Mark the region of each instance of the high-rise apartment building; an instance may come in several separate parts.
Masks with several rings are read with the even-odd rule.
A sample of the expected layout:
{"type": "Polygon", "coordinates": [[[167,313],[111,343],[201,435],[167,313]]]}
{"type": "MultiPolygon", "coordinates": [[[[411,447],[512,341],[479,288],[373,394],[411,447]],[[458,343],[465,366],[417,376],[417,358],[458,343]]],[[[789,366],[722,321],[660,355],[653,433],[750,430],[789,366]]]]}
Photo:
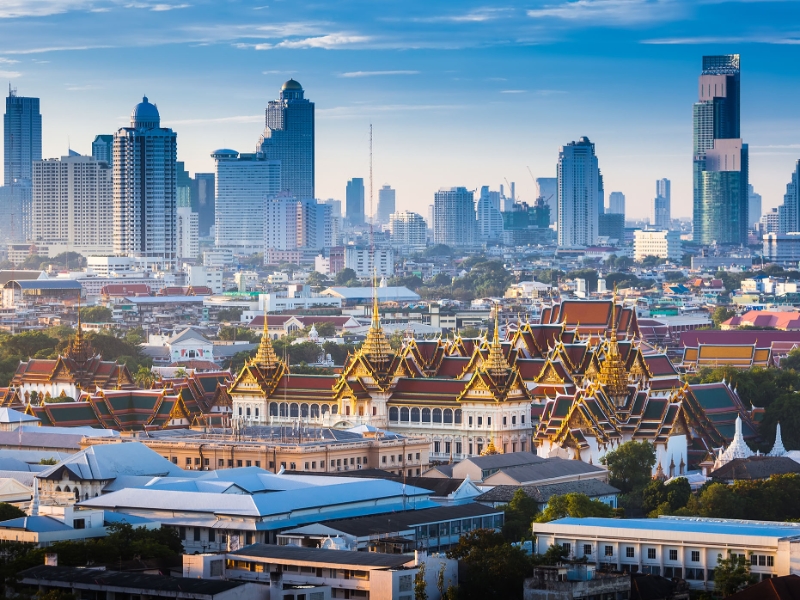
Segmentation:
{"type": "Polygon", "coordinates": [[[622,192],[617,191],[609,193],[609,206],[606,212],[612,214],[620,214],[625,215],[625,196],[622,192]]]}
{"type": "Polygon", "coordinates": [[[666,230],[670,229],[671,223],[671,184],[670,180],[665,178],[656,181],[656,194],[652,204],[650,219],[650,224],[654,229],[661,230],[666,230]]]}
{"type": "Polygon", "coordinates": [[[191,207],[191,178],[182,161],[177,161],[176,166],[177,206],[180,207],[191,207]]]}
{"type": "Polygon", "coordinates": [[[265,207],[265,235],[264,246],[266,250],[291,251],[301,249],[319,251],[332,246],[336,233],[331,205],[317,202],[313,200],[299,200],[283,192],[269,200],[265,207]]]}
{"type": "Polygon", "coordinates": [[[280,161],[281,180],[280,191],[286,192],[299,199],[306,200],[315,199],[315,130],[314,103],[304,98],[304,90],[297,81],[291,79],[283,84],[278,100],[270,101],[266,109],[266,126],[256,151],[262,153],[265,159],[280,161]]]}
{"type": "Polygon", "coordinates": [[[476,216],[473,192],[468,190],[464,187],[453,187],[451,188],[442,188],[435,194],[434,205],[434,240],[436,244],[444,244],[450,246],[471,246],[476,245],[478,241],[476,216]]]}
{"type": "Polygon", "coordinates": [[[351,226],[362,225],[365,221],[365,195],[364,182],[363,178],[354,178],[347,182],[346,191],[346,219],[351,226]]]}
{"type": "Polygon", "coordinates": [[[97,135],[92,143],[92,157],[99,161],[105,161],[109,166],[113,166],[113,142],[114,136],[112,135],[100,134],[102,135],[97,135]]]}
{"type": "Polygon", "coordinates": [[[264,251],[265,238],[266,206],[270,198],[277,196],[280,192],[281,180],[281,163],[277,160],[268,160],[261,154],[241,154],[234,150],[220,149],[210,154],[215,161],[215,243],[217,247],[228,248],[239,254],[252,254],[264,251]]]}
{"type": "Polygon", "coordinates": [[[199,255],[199,223],[198,214],[192,210],[190,206],[179,206],[177,209],[177,222],[176,226],[177,244],[177,258],[182,259],[197,259],[199,255]]]}
{"type": "Polygon", "coordinates": [[[394,275],[394,254],[391,247],[377,247],[373,248],[351,245],[347,245],[344,249],[344,262],[345,268],[349,268],[354,270],[358,278],[367,279],[375,276],[379,278],[386,277],[390,277],[394,275]]]}
{"type": "Polygon", "coordinates": [[[195,173],[190,183],[191,187],[190,192],[191,204],[192,210],[198,214],[198,220],[199,234],[202,238],[211,235],[211,230],[215,223],[215,173],[195,173]]]}
{"type": "Polygon", "coordinates": [[[752,184],[748,184],[748,227],[752,228],[757,225],[760,221],[762,213],[762,199],[761,195],[755,192],[752,184]]]}
{"type": "Polygon", "coordinates": [[[594,145],[587,137],[582,137],[576,142],[571,142],[561,148],[558,161],[558,245],[562,247],[583,247],[595,245],[598,235],[598,217],[603,196],[602,191],[602,182],[594,145]]]}
{"type": "Polygon", "coordinates": [[[537,197],[541,197],[545,203],[550,207],[550,223],[551,225],[555,223],[557,219],[558,177],[547,177],[545,178],[536,178],[537,192],[537,197]]]}
{"type": "Polygon", "coordinates": [[[109,163],[86,156],[64,156],[59,159],[40,160],[32,162],[32,242],[46,245],[59,247],[59,252],[72,251],[87,255],[93,254],[104,255],[113,253],[113,196],[112,169],[109,163]]]}
{"type": "Polygon", "coordinates": [[[800,231],[800,159],[796,163],[789,182],[786,187],[783,203],[778,209],[779,215],[779,233],[783,234],[787,233],[800,231]]]}
{"type": "Polygon", "coordinates": [[[395,212],[396,202],[396,191],[387,184],[382,186],[382,187],[378,192],[378,199],[376,224],[382,225],[390,223],[389,222],[390,215],[395,212]]]}
{"type": "Polygon", "coordinates": [[[389,222],[392,246],[396,248],[411,249],[424,249],[427,242],[427,225],[423,217],[416,213],[409,211],[400,211],[392,214],[389,222]]]}
{"type": "Polygon", "coordinates": [[[740,136],[740,55],[703,56],[703,68],[699,80],[699,100],[694,104],[693,115],[694,134],[693,139],[693,211],[694,241],[701,244],[742,244],[747,242],[748,216],[748,148],[740,136]]]}
{"type": "Polygon", "coordinates": [[[174,261],[177,254],[177,179],[177,134],[170,128],[161,128],[159,110],[144,97],[141,103],[136,105],[131,113],[130,126],[120,129],[114,134],[113,155],[114,254],[141,257],[162,257],[167,261],[174,261]]]}
{"type": "Polygon", "coordinates": [[[502,238],[503,230],[503,214],[501,211],[501,193],[497,191],[490,191],[488,186],[482,186],[480,196],[477,205],[477,222],[479,238],[481,242],[497,242],[502,238]]]}

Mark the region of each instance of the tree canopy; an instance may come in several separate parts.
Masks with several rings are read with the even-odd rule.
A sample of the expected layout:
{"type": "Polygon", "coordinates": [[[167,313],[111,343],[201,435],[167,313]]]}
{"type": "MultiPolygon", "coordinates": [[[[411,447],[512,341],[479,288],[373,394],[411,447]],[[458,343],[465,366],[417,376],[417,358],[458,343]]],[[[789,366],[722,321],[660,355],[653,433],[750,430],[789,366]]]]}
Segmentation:
{"type": "Polygon", "coordinates": [[[554,496],[549,500],[547,505],[540,515],[536,518],[536,522],[542,523],[566,517],[584,518],[587,517],[612,517],[614,513],[613,508],[606,504],[596,499],[590,499],[587,495],[578,493],[569,493],[567,494],[554,496]]]}

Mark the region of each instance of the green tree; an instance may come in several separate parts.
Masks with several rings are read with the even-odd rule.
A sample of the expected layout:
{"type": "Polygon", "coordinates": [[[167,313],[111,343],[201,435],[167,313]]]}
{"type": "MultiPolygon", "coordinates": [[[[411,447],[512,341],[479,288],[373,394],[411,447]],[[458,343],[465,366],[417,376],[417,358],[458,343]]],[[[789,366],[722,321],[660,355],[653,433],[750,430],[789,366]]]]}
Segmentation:
{"type": "Polygon", "coordinates": [[[253,331],[245,327],[237,326],[233,326],[229,327],[220,327],[218,335],[218,340],[229,341],[245,341],[251,343],[256,343],[260,341],[261,333],[259,332],[253,331]]]}
{"type": "Polygon", "coordinates": [[[156,375],[148,368],[142,365],[134,375],[134,382],[139,388],[148,389],[152,387],[156,380],[156,375]]]}
{"type": "Polygon", "coordinates": [[[448,257],[453,256],[453,250],[448,246],[444,244],[437,244],[426,249],[424,253],[423,253],[425,257],[430,258],[448,257]]]}
{"type": "Polygon", "coordinates": [[[613,516],[614,512],[610,506],[598,500],[589,498],[587,495],[578,493],[566,493],[568,494],[554,496],[550,498],[546,507],[536,518],[536,522],[542,523],[566,517],[584,518],[587,517],[604,517],[609,518],[613,516]]]}
{"type": "Polygon", "coordinates": [[[728,557],[723,559],[722,554],[718,554],[717,565],[714,571],[714,583],[716,591],[720,592],[725,597],[730,596],[756,582],[750,572],[749,563],[744,555],[733,554],[729,552],[728,557]]]}
{"type": "Polygon", "coordinates": [[[4,502],[0,504],[0,521],[5,521],[17,518],[27,517],[27,513],[15,506],[4,502]]]}
{"type": "Polygon", "coordinates": [[[531,525],[538,512],[538,506],[537,502],[526,494],[521,487],[515,491],[514,495],[508,505],[504,508],[505,516],[502,532],[505,538],[509,541],[517,541],[532,537],[532,532],[531,525]]]}
{"type": "Polygon", "coordinates": [[[112,321],[112,310],[103,306],[82,307],[80,310],[81,319],[86,322],[93,323],[108,323],[112,321]]]}
{"type": "Polygon", "coordinates": [[[566,276],[569,279],[583,279],[586,281],[587,291],[592,292],[597,291],[598,273],[595,269],[580,269],[578,270],[568,272],[566,276]]]}
{"type": "Polygon", "coordinates": [[[411,290],[415,291],[421,287],[422,287],[423,283],[422,279],[419,276],[413,275],[412,276],[400,277],[395,277],[390,279],[387,283],[390,286],[399,286],[406,287],[411,290]]]}
{"type": "Polygon", "coordinates": [[[360,284],[355,271],[350,268],[345,268],[336,274],[334,281],[336,286],[345,286],[352,287],[359,286],[360,284]]]}
{"type": "Polygon", "coordinates": [[[562,544],[551,544],[543,554],[537,557],[536,562],[543,565],[555,565],[563,562],[569,558],[569,553],[562,544]]]}
{"type": "Polygon", "coordinates": [[[640,262],[641,266],[647,268],[651,268],[659,264],[659,258],[652,255],[648,255],[643,258],[640,262]]]}
{"type": "Polygon", "coordinates": [[[243,311],[244,310],[240,307],[221,308],[217,313],[217,317],[218,321],[223,322],[240,322],[243,311]]]}
{"type": "MultiPolygon", "coordinates": [[[[323,338],[328,338],[335,337],[337,332],[335,325],[331,322],[320,322],[313,325],[316,330],[319,336],[323,338]]],[[[306,335],[310,332],[312,325],[310,325],[305,327],[303,331],[306,335]]]]}
{"type": "Polygon", "coordinates": [[[609,452],[601,458],[601,463],[609,469],[609,483],[620,490],[624,494],[629,494],[638,490],[643,490],[651,480],[652,470],[656,461],[655,449],[648,441],[640,442],[631,441],[622,444],[615,450],[609,452]]]}
{"type": "Polygon", "coordinates": [[[414,587],[414,594],[415,600],[428,600],[427,587],[425,576],[426,567],[425,563],[421,563],[415,576],[414,587]]]}
{"type": "Polygon", "coordinates": [[[312,271],[309,275],[306,280],[306,284],[312,287],[322,287],[326,288],[330,286],[332,282],[328,276],[320,273],[316,271],[312,271]]]}
{"type": "Polygon", "coordinates": [[[735,316],[735,311],[729,309],[723,306],[717,306],[712,314],[712,320],[714,327],[719,328],[722,323],[735,316]]]}

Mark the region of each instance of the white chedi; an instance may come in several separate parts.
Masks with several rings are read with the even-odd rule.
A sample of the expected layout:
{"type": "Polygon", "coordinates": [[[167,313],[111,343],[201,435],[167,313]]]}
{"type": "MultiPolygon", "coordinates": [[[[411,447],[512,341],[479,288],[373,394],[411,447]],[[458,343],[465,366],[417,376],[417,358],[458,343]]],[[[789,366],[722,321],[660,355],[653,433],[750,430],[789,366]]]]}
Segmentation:
{"type": "Polygon", "coordinates": [[[776,435],[774,444],[771,450],[766,456],[775,457],[785,456],[787,453],[782,441],[780,423],[778,423],[776,429],[776,435]]]}
{"type": "Polygon", "coordinates": [[[735,434],[733,439],[729,446],[723,451],[721,448],[713,468],[715,470],[735,459],[740,458],[749,458],[755,454],[748,446],[743,438],[742,429],[742,421],[740,416],[737,416],[735,424],[735,434]]]}

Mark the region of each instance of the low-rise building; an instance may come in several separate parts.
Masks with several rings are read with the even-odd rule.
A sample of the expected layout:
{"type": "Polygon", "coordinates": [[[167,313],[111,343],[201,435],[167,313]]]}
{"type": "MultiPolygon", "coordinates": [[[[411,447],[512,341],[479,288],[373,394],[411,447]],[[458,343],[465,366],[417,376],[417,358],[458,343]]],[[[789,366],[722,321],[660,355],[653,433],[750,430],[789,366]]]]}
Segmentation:
{"type": "Polygon", "coordinates": [[[628,598],[631,587],[631,580],[630,575],[621,573],[606,573],[598,572],[594,565],[565,563],[553,566],[538,566],[534,568],[533,577],[525,579],[523,586],[523,600],[568,600],[588,598],[601,598],[605,600],[624,600],[628,598]]]}
{"type": "Polygon", "coordinates": [[[667,230],[637,230],[634,234],[634,260],[639,261],[643,260],[646,256],[653,256],[674,261],[680,261],[682,256],[680,232],[667,230]]]}
{"type": "Polygon", "coordinates": [[[784,234],[776,233],[768,233],[763,236],[763,255],[764,259],[776,263],[797,262],[800,258],[800,232],[789,232],[784,234]]]}

